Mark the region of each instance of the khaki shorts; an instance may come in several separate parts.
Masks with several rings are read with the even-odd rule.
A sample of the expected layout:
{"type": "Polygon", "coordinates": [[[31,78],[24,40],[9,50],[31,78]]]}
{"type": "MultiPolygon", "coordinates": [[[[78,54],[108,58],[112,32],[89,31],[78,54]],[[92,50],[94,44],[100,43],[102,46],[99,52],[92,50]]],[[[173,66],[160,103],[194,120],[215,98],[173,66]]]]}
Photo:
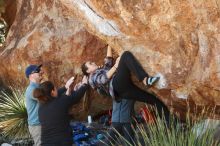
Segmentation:
{"type": "Polygon", "coordinates": [[[34,146],[41,146],[41,126],[39,125],[35,126],[28,126],[29,130],[30,133],[34,141],[34,146]]]}

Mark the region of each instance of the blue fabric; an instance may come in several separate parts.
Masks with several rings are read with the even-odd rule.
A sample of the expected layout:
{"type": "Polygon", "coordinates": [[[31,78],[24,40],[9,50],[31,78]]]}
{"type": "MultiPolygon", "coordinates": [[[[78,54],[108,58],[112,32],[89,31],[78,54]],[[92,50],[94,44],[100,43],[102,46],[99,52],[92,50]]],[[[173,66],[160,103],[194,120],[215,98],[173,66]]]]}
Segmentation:
{"type": "Polygon", "coordinates": [[[29,86],[27,88],[25,94],[25,96],[26,100],[25,98],[26,105],[28,116],[28,123],[30,126],[39,125],[40,125],[38,114],[39,105],[38,100],[33,97],[33,93],[34,89],[35,89],[40,86],[38,85],[40,84],[33,83],[35,82],[30,82],[29,86]]]}
{"type": "Polygon", "coordinates": [[[89,136],[89,134],[87,133],[74,133],[73,139],[75,140],[73,141],[87,140],[87,139],[89,136]]]}
{"type": "Polygon", "coordinates": [[[81,123],[77,123],[77,124],[72,126],[73,130],[76,131],[89,131],[88,127],[87,129],[86,126],[81,123]]]}
{"type": "Polygon", "coordinates": [[[99,141],[100,143],[99,139],[102,139],[102,135],[101,137],[100,133],[93,131],[85,126],[84,124],[80,123],[75,123],[71,125],[71,126],[73,130],[73,137],[74,143],[78,146],[96,146],[99,141]]]}

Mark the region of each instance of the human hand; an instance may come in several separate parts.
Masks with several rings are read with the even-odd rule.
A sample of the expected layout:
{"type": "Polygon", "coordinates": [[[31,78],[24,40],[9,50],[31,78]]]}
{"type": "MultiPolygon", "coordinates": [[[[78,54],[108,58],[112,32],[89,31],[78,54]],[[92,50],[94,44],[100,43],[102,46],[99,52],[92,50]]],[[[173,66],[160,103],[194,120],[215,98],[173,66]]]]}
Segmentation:
{"type": "Polygon", "coordinates": [[[88,76],[84,76],[83,75],[82,84],[88,84],[88,76]]]}
{"type": "Polygon", "coordinates": [[[73,82],[74,82],[75,78],[76,77],[72,77],[66,82],[65,87],[67,89],[69,89],[73,82]]]}
{"type": "Polygon", "coordinates": [[[112,49],[108,44],[107,51],[107,57],[112,57],[112,49]]]}
{"type": "Polygon", "coordinates": [[[100,65],[99,67],[98,65],[98,69],[103,68],[103,65],[100,65]]]}
{"type": "Polygon", "coordinates": [[[77,83],[74,87],[74,91],[78,90],[81,86],[83,84],[81,82],[77,83]]]}

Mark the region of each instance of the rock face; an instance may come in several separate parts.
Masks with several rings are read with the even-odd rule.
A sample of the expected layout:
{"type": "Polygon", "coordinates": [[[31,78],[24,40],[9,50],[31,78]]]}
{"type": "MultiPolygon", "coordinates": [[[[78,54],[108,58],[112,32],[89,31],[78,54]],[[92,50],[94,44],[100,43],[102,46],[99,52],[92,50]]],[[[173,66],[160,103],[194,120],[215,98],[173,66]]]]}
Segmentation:
{"type": "Polygon", "coordinates": [[[16,4],[17,3],[13,1],[15,0],[8,0],[4,1],[5,3],[5,14],[4,12],[3,17],[9,26],[10,27],[14,21],[16,14],[17,9],[16,4]]]}
{"type": "MultiPolygon", "coordinates": [[[[65,81],[70,77],[77,74],[81,74],[80,65],[88,58],[101,63],[100,59],[104,57],[106,44],[102,41],[87,31],[71,12],[59,1],[41,1],[35,0],[27,1],[14,1],[16,4],[17,12],[14,21],[9,30],[5,47],[0,50],[1,51],[0,60],[1,58],[0,73],[1,79],[6,84],[26,87],[28,81],[25,77],[24,72],[27,65],[36,63],[38,64],[43,63],[45,74],[45,79],[48,79],[54,82],[58,86],[62,86],[65,81]]],[[[110,105],[110,100],[94,98],[94,106],[99,105],[110,105]],[[96,99],[100,99],[97,102],[96,99]]],[[[76,109],[78,115],[82,118],[86,112],[82,107],[86,108],[83,102],[76,109]]],[[[8,12],[5,16],[12,17],[12,13],[8,12]]],[[[91,107],[92,111],[96,111],[96,109],[91,107]]],[[[77,79],[81,79],[79,75],[77,79]]],[[[100,107],[99,110],[105,107],[100,107]]]]}
{"type": "Polygon", "coordinates": [[[105,52],[103,48],[106,43],[110,44],[119,55],[124,50],[129,50],[135,54],[147,72],[151,75],[157,75],[161,78],[156,86],[150,89],[170,108],[181,115],[185,113],[189,106],[192,112],[196,107],[199,112],[204,107],[215,107],[215,117],[220,118],[220,0],[204,1],[154,0],[107,0],[103,1],[97,0],[53,0],[40,1],[38,0],[24,1],[17,2],[17,11],[14,22],[11,27],[7,40],[6,47],[1,50],[1,56],[3,65],[1,68],[2,79],[6,74],[8,79],[19,80],[25,79],[23,73],[27,63],[39,62],[43,62],[48,73],[48,78],[55,81],[60,84],[66,77],[72,73],[79,73],[79,65],[86,59],[93,59],[100,63],[105,52]]]}

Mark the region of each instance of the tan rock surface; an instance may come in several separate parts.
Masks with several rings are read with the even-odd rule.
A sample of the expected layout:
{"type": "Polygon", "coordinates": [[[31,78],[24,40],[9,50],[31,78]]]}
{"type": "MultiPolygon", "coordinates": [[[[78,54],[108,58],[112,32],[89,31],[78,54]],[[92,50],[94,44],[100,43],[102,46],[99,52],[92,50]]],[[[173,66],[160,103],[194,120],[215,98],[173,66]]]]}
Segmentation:
{"type": "Polygon", "coordinates": [[[119,52],[122,50],[130,50],[136,55],[148,73],[152,75],[157,74],[162,78],[155,88],[151,89],[169,106],[173,106],[175,111],[182,113],[186,112],[188,104],[192,110],[196,105],[198,109],[205,107],[212,107],[216,106],[216,116],[220,116],[220,0],[215,0],[207,1],[169,0],[107,0],[103,1],[95,0],[62,0],[66,5],[74,11],[84,24],[92,33],[105,40],[119,52]]]}
{"type": "Polygon", "coordinates": [[[17,2],[17,14],[9,32],[6,45],[1,54],[4,69],[1,69],[1,74],[6,75],[10,79],[15,77],[20,80],[24,79],[23,72],[27,63],[44,61],[48,73],[48,77],[58,83],[72,73],[79,72],[78,68],[82,61],[89,57],[88,53],[92,52],[91,58],[100,63],[104,54],[104,42],[109,44],[119,53],[124,50],[129,50],[133,52],[146,70],[151,76],[156,74],[161,77],[157,85],[150,89],[168,106],[181,114],[186,113],[188,105],[192,109],[196,107],[200,109],[204,107],[216,107],[215,116],[220,117],[220,0],[214,0],[209,1],[187,0],[140,0],[107,0],[103,1],[97,0],[49,0],[43,1],[31,0],[30,2],[24,1],[17,2]]]}
{"type": "MultiPolygon", "coordinates": [[[[80,79],[81,70],[80,67],[82,62],[86,59],[91,59],[101,64],[102,60],[98,60],[104,57],[106,44],[102,41],[88,32],[78,20],[68,10],[61,2],[52,0],[48,1],[37,1],[39,0],[24,1],[26,0],[17,2],[17,13],[14,21],[8,33],[5,48],[1,48],[0,74],[1,78],[6,84],[25,87],[28,81],[25,77],[24,72],[27,65],[37,63],[43,63],[45,73],[45,79],[49,79],[56,83],[57,86],[61,86],[68,78],[79,73],[78,80],[80,79]]],[[[101,98],[95,98],[93,94],[94,104],[91,105],[91,112],[103,110],[101,108],[108,108],[111,102],[108,100],[101,98]],[[94,108],[92,107],[98,105],[107,105],[106,107],[94,108]]],[[[83,105],[83,101],[76,109],[76,114],[82,118],[88,115],[85,110],[87,105],[83,105]]],[[[12,17],[10,12],[4,15],[12,17]]]]}

